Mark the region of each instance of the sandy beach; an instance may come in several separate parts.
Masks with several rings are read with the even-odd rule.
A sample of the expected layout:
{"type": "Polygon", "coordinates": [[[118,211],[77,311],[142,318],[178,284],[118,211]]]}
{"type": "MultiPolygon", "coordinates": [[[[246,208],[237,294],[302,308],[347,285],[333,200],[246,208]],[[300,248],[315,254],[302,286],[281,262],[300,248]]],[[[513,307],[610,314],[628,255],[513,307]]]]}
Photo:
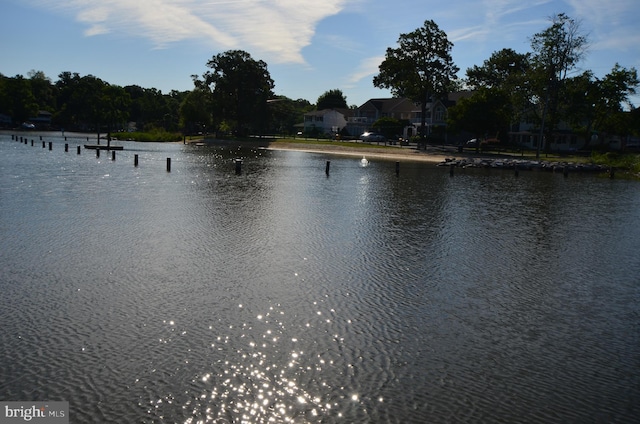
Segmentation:
{"type": "Polygon", "coordinates": [[[272,143],[265,149],[274,150],[289,150],[314,153],[323,153],[349,156],[385,159],[399,161],[416,161],[436,163],[440,163],[446,158],[454,157],[454,155],[439,151],[430,151],[418,150],[414,147],[394,147],[382,148],[354,146],[353,148],[340,145],[335,145],[304,143],[305,144],[294,143],[279,142],[272,143]]]}

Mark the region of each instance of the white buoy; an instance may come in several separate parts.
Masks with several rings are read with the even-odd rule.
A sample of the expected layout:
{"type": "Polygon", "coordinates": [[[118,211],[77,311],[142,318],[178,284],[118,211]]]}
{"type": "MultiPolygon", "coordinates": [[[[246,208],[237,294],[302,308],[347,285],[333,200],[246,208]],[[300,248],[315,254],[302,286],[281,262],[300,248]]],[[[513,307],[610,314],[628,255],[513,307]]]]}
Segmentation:
{"type": "Polygon", "coordinates": [[[364,167],[368,166],[369,164],[369,162],[364,155],[360,162],[361,166],[364,167]]]}

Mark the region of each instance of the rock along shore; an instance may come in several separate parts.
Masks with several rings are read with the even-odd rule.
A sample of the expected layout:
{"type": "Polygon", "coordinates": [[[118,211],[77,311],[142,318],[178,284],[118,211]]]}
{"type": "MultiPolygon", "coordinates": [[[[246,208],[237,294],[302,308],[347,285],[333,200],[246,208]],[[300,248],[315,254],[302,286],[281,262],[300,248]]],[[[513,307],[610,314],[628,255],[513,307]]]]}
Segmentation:
{"type": "Polygon", "coordinates": [[[460,159],[452,158],[446,158],[437,164],[440,166],[451,166],[463,168],[489,168],[519,170],[537,170],[555,172],[594,172],[598,173],[605,172],[610,172],[610,168],[605,166],[593,164],[569,162],[533,160],[502,158],[464,158],[460,159]]]}

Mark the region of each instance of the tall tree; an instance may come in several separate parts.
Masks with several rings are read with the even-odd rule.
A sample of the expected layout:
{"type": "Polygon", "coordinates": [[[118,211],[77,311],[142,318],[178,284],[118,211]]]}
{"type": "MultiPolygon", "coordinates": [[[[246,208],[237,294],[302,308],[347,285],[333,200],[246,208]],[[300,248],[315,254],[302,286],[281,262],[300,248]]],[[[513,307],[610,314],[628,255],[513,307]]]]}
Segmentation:
{"type": "Polygon", "coordinates": [[[270,114],[270,119],[268,131],[273,134],[291,134],[295,133],[295,125],[299,123],[302,116],[308,112],[314,110],[314,106],[308,100],[302,99],[293,100],[284,96],[277,96],[269,100],[270,114]]]}
{"type": "Polygon", "coordinates": [[[460,70],[453,62],[451,55],[453,44],[449,41],[445,32],[441,30],[433,20],[427,20],[422,27],[409,33],[399,35],[398,48],[388,48],[384,60],[379,67],[379,74],[374,77],[373,81],[374,87],[390,89],[395,96],[408,98],[421,106],[421,136],[425,138],[427,107],[428,103],[438,98],[444,99],[453,81],[457,79],[456,73],[460,70]]]}
{"type": "Polygon", "coordinates": [[[31,91],[38,104],[39,109],[53,112],[56,108],[56,98],[55,87],[49,78],[41,71],[32,70],[27,74],[31,85],[31,91]]]}
{"type": "Polygon", "coordinates": [[[339,108],[348,109],[346,98],[341,90],[337,89],[333,89],[325,92],[318,98],[317,103],[317,110],[330,109],[335,109],[339,108]]]}
{"type": "MultiPolygon", "coordinates": [[[[509,120],[507,124],[520,121],[524,112],[531,109],[529,93],[529,83],[528,76],[531,66],[530,53],[521,54],[509,48],[494,52],[489,59],[484,61],[482,66],[475,65],[466,71],[466,83],[468,88],[472,90],[490,90],[495,93],[483,93],[481,97],[473,99],[480,104],[492,98],[502,98],[505,104],[500,106],[500,112],[493,115],[500,116],[501,120],[505,118],[509,120]]],[[[483,111],[483,113],[494,114],[490,111],[483,111]]]]}
{"type": "Polygon", "coordinates": [[[188,93],[180,105],[180,123],[186,133],[205,132],[210,125],[212,120],[211,115],[211,96],[207,89],[197,88],[188,93]]]}
{"type": "Polygon", "coordinates": [[[551,25],[544,30],[534,35],[531,40],[533,67],[530,78],[533,82],[534,95],[542,105],[541,130],[545,140],[545,151],[549,152],[552,133],[560,122],[559,109],[559,101],[564,88],[564,84],[569,75],[583,58],[588,46],[588,38],[582,34],[579,22],[572,19],[565,14],[562,13],[551,17],[551,25]]]}
{"type": "Polygon", "coordinates": [[[481,88],[501,88],[510,89],[518,86],[522,83],[524,74],[529,70],[530,64],[530,53],[522,54],[518,53],[512,49],[507,48],[494,52],[489,59],[485,60],[482,66],[475,65],[466,71],[467,83],[468,87],[473,90],[481,88]]]}
{"type": "MultiPolygon", "coordinates": [[[[508,94],[505,90],[497,89],[491,89],[482,87],[474,93],[471,97],[460,99],[456,105],[449,108],[448,114],[448,118],[453,127],[470,132],[478,139],[484,138],[490,135],[492,136],[508,127],[510,121],[511,113],[508,94]]],[[[481,143],[477,143],[478,150],[481,143]]]]}
{"type": "Polygon", "coordinates": [[[207,87],[212,93],[213,114],[218,123],[225,121],[233,126],[238,134],[245,135],[251,131],[258,132],[264,129],[268,120],[268,113],[267,100],[273,96],[274,83],[268,71],[266,62],[260,60],[256,61],[247,52],[240,50],[231,50],[214,56],[206,65],[210,70],[203,73],[203,82],[194,76],[194,82],[197,88],[207,87]]]}
{"type": "Polygon", "coordinates": [[[0,112],[5,113],[13,118],[13,122],[22,122],[28,120],[30,117],[35,116],[38,110],[38,105],[36,99],[32,93],[30,81],[26,79],[21,75],[17,75],[12,78],[4,78],[2,86],[2,92],[0,96],[0,112]]]}

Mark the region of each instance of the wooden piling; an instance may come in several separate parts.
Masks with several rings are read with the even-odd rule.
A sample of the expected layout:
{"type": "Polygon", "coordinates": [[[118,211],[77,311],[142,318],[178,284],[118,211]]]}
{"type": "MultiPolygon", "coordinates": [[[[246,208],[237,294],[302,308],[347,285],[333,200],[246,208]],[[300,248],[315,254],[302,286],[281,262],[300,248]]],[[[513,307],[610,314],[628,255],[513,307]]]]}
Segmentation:
{"type": "Polygon", "coordinates": [[[115,161],[116,159],[116,151],[114,150],[110,151],[112,152],[112,161],[115,161]]]}
{"type": "Polygon", "coordinates": [[[99,158],[100,156],[100,149],[98,148],[96,148],[96,158],[99,158]]]}
{"type": "Polygon", "coordinates": [[[235,171],[237,175],[241,174],[242,170],[242,159],[237,158],[236,160],[235,158],[235,171]]]}
{"type": "Polygon", "coordinates": [[[69,152],[68,151],[69,146],[68,143],[65,143],[65,152],[69,152]]]}
{"type": "Polygon", "coordinates": [[[327,176],[330,174],[330,161],[327,161],[326,164],[325,172],[327,176]]]}
{"type": "Polygon", "coordinates": [[[43,141],[42,144],[42,148],[43,148],[47,147],[45,145],[45,141],[43,141]]]}
{"type": "Polygon", "coordinates": [[[450,172],[450,177],[453,177],[454,175],[454,164],[452,164],[454,163],[450,164],[449,169],[450,167],[449,174],[450,172]]]}
{"type": "Polygon", "coordinates": [[[52,149],[52,142],[49,142],[48,145],[50,152],[52,149]]]}
{"type": "MultiPolygon", "coordinates": [[[[31,145],[33,148],[34,144],[34,142],[32,139],[31,141],[31,145]]],[[[26,145],[26,140],[25,143],[26,145]]]]}
{"type": "Polygon", "coordinates": [[[399,176],[400,170],[400,163],[401,162],[397,161],[396,160],[395,169],[396,176],[399,176]]]}
{"type": "Polygon", "coordinates": [[[134,166],[137,167],[139,162],[138,155],[139,154],[135,154],[134,157],[134,166]]]}
{"type": "Polygon", "coordinates": [[[81,147],[79,144],[77,147],[77,154],[80,155],[81,153],[81,147]]]}
{"type": "Polygon", "coordinates": [[[167,172],[171,172],[171,158],[167,158],[166,161],[166,168],[167,172]]]}

